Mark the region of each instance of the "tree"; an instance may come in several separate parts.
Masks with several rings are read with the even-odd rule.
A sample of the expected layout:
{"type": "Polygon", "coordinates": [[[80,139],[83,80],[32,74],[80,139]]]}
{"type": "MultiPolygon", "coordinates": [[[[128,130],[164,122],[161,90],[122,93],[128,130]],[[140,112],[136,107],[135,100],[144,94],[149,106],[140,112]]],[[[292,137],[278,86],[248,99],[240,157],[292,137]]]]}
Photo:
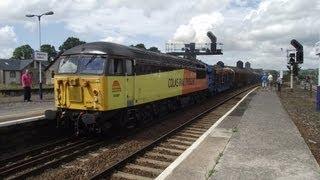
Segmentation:
{"type": "Polygon", "coordinates": [[[80,42],[79,38],[72,37],[68,37],[67,39],[59,48],[60,51],[64,51],[79,45],[84,44],[87,42],[81,41],[80,42]]]}
{"type": "Polygon", "coordinates": [[[154,52],[160,53],[161,52],[158,48],[153,46],[154,47],[151,47],[147,50],[154,52]]]}
{"type": "Polygon", "coordinates": [[[15,49],[13,53],[12,59],[32,59],[34,50],[30,47],[31,46],[27,44],[16,48],[15,49]]]}
{"type": "Polygon", "coordinates": [[[138,48],[145,50],[146,50],[146,48],[144,44],[143,43],[139,43],[139,44],[134,45],[136,46],[132,45],[130,46],[138,48]]]}
{"type": "Polygon", "coordinates": [[[55,47],[49,44],[43,44],[45,45],[41,45],[41,52],[45,52],[48,53],[48,60],[52,59],[50,58],[55,58],[56,54],[57,56],[57,50],[56,52],[55,47]]]}

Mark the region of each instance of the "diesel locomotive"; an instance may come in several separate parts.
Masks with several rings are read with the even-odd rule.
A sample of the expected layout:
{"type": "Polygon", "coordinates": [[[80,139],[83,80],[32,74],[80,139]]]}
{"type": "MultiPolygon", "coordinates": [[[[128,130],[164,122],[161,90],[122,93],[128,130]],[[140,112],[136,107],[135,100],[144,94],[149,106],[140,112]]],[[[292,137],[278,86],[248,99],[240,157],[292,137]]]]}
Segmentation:
{"type": "Polygon", "coordinates": [[[58,111],[47,111],[45,114],[47,119],[53,119],[57,121],[57,125],[61,127],[70,127],[74,128],[76,133],[83,131],[107,131],[110,127],[125,128],[130,128],[168,113],[186,105],[193,104],[217,93],[233,88],[237,88],[255,83],[258,79],[258,75],[250,70],[239,67],[224,67],[222,62],[212,66],[196,59],[187,59],[161,53],[152,52],[135,48],[107,42],[94,42],[81,45],[70,49],[61,54],[58,60],[59,64],[58,72],[54,78],[55,105],[58,111]]]}

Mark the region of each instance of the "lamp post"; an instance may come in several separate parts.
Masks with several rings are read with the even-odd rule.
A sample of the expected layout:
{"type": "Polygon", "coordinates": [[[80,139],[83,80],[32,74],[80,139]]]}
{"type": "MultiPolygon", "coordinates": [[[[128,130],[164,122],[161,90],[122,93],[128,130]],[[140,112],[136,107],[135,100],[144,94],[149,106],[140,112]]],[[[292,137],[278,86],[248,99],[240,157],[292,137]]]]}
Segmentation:
{"type": "MultiPolygon", "coordinates": [[[[45,15],[52,15],[55,13],[52,11],[51,11],[38,15],[32,14],[28,14],[25,16],[30,18],[34,17],[37,17],[38,19],[38,26],[39,42],[39,51],[41,51],[41,17],[45,15]]],[[[43,99],[42,86],[42,68],[41,61],[39,61],[39,95],[41,100],[43,99]]]]}

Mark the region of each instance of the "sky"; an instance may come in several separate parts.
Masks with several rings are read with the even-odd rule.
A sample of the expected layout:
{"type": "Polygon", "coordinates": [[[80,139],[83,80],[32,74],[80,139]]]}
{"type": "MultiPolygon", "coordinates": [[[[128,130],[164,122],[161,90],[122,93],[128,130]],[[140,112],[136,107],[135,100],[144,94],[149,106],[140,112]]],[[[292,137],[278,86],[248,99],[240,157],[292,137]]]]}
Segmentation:
{"type": "Polygon", "coordinates": [[[234,65],[237,60],[249,61],[253,68],[276,69],[286,69],[286,49],[293,49],[289,42],[293,39],[298,40],[304,47],[305,61],[302,68],[317,68],[320,59],[315,56],[314,44],[320,40],[320,0],[178,0],[172,1],[154,0],[21,0],[0,0],[0,58],[11,58],[14,48],[28,43],[34,49],[39,49],[37,18],[26,18],[25,14],[39,14],[49,11],[53,11],[55,15],[42,17],[41,23],[42,37],[42,44],[51,44],[57,48],[71,35],[87,42],[106,41],[128,45],[140,43],[144,43],[147,47],[154,46],[158,47],[161,51],[165,51],[165,43],[169,42],[186,43],[192,42],[201,43],[210,42],[206,35],[207,31],[211,31],[216,35],[218,42],[222,43],[223,55],[198,57],[209,64],[214,64],[218,61],[223,61],[228,65],[234,65]]]}

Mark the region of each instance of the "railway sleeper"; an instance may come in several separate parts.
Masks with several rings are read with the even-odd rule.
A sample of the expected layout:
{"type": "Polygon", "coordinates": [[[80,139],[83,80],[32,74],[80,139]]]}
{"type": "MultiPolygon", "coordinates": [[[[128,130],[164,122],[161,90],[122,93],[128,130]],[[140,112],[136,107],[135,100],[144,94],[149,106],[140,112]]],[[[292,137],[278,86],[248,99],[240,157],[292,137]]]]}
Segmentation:
{"type": "Polygon", "coordinates": [[[175,145],[188,146],[192,145],[193,142],[185,141],[179,139],[171,138],[172,139],[167,139],[166,142],[171,143],[173,145],[175,145]]]}
{"type": "Polygon", "coordinates": [[[112,175],[111,178],[111,179],[124,180],[122,179],[135,180],[152,180],[155,178],[151,178],[137,175],[124,172],[120,171],[118,171],[112,175]]]}
{"type": "Polygon", "coordinates": [[[152,159],[144,157],[140,157],[134,161],[137,162],[135,163],[146,166],[149,165],[156,168],[163,169],[164,169],[170,165],[171,163],[164,161],[152,159]]]}
{"type": "Polygon", "coordinates": [[[144,166],[152,167],[162,169],[164,169],[170,165],[170,163],[165,161],[156,160],[143,157],[141,157],[135,160],[135,162],[136,164],[144,166]]]}
{"type": "Polygon", "coordinates": [[[171,149],[175,149],[183,151],[185,151],[189,146],[178,144],[180,145],[171,143],[165,142],[161,144],[160,143],[159,147],[170,148],[171,149]]]}
{"type": "Polygon", "coordinates": [[[124,172],[130,173],[142,176],[151,177],[149,178],[154,178],[158,176],[163,170],[162,169],[158,169],[144,166],[134,164],[130,163],[131,164],[127,164],[123,169],[124,172]]]}
{"type": "Polygon", "coordinates": [[[193,135],[200,136],[204,133],[202,132],[192,130],[188,130],[186,129],[182,131],[184,132],[182,133],[192,134],[193,135]]]}
{"type": "Polygon", "coordinates": [[[197,135],[201,135],[206,132],[204,131],[200,131],[192,129],[185,129],[184,132],[185,132],[197,135]]]}
{"type": "Polygon", "coordinates": [[[153,159],[158,160],[169,162],[173,162],[177,157],[178,156],[167,155],[154,152],[149,152],[144,155],[148,158],[149,158],[153,159]]]}
{"type": "Polygon", "coordinates": [[[187,127],[186,130],[191,130],[201,132],[203,133],[206,132],[207,129],[203,128],[197,128],[191,127],[187,127]]]}
{"type": "Polygon", "coordinates": [[[194,143],[198,138],[189,137],[181,135],[176,135],[173,137],[179,140],[187,141],[191,143],[194,143]]]}
{"type": "Polygon", "coordinates": [[[177,136],[183,136],[184,137],[191,138],[195,139],[195,140],[199,138],[199,135],[195,135],[190,133],[181,132],[177,134],[179,135],[177,136]]]}
{"type": "Polygon", "coordinates": [[[207,131],[208,127],[208,126],[201,124],[196,124],[188,126],[192,128],[197,128],[206,129],[207,131]]]}
{"type": "Polygon", "coordinates": [[[157,152],[170,155],[177,156],[178,156],[183,153],[183,151],[175,149],[168,148],[162,147],[158,147],[154,148],[154,151],[157,152]]]}

